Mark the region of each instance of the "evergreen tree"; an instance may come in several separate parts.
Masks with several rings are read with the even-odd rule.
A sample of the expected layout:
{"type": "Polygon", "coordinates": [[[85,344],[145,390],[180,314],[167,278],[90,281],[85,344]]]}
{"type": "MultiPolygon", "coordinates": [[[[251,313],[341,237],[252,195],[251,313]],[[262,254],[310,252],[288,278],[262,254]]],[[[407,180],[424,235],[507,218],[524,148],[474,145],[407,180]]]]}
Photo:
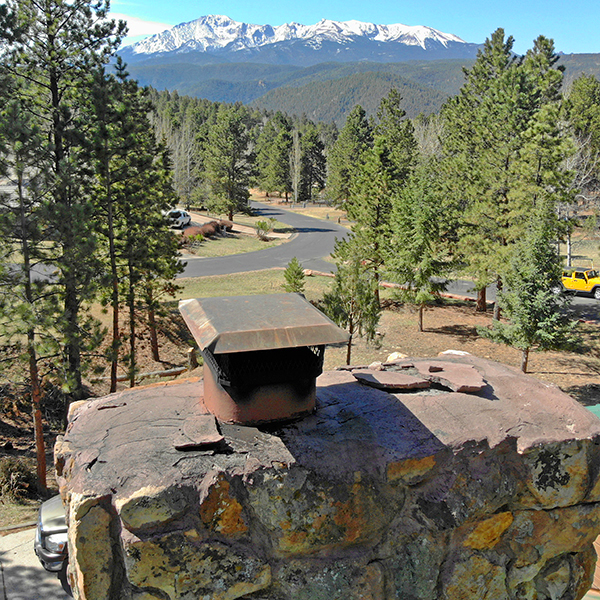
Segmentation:
{"type": "Polygon", "coordinates": [[[351,256],[348,260],[337,262],[337,270],[331,291],[324,294],[323,305],[325,313],[340,326],[346,328],[350,335],[347,348],[346,364],[351,364],[352,343],[355,335],[363,337],[368,341],[374,341],[381,313],[381,308],[376,294],[377,283],[371,271],[365,269],[359,256],[351,256]]]}
{"type": "Polygon", "coordinates": [[[80,109],[82,95],[86,94],[87,75],[94,66],[104,63],[118,46],[126,26],[107,19],[108,2],[52,0],[9,0],[8,5],[17,17],[18,38],[12,39],[10,33],[1,32],[8,43],[5,54],[5,66],[14,78],[27,84],[20,87],[27,101],[26,108],[43,120],[44,142],[38,149],[40,160],[49,159],[51,177],[47,181],[47,192],[50,200],[46,216],[47,230],[51,232],[56,251],[50,260],[57,268],[56,281],[62,292],[63,313],[59,325],[63,340],[66,383],[74,398],[82,397],[84,393],[82,382],[82,353],[86,348],[86,326],[82,313],[83,303],[92,297],[98,266],[95,255],[95,237],[92,225],[90,199],[84,192],[88,174],[82,155],[85,132],[89,123],[80,109]]]}
{"type": "Polygon", "coordinates": [[[207,144],[205,150],[205,175],[211,189],[210,206],[211,210],[229,213],[229,219],[233,220],[234,213],[246,211],[248,207],[249,193],[248,188],[252,172],[254,158],[250,148],[250,139],[241,110],[235,106],[221,105],[218,110],[215,123],[209,128],[207,144]]]}
{"type": "Polygon", "coordinates": [[[305,275],[301,265],[297,258],[295,256],[288,264],[284,272],[284,276],[286,283],[282,286],[287,293],[298,293],[303,294],[305,286],[305,275]]]}
{"type": "Polygon", "coordinates": [[[19,90],[13,87],[5,98],[0,113],[0,176],[6,176],[14,188],[15,192],[0,196],[0,233],[2,240],[2,264],[11,266],[0,272],[0,335],[5,353],[5,363],[8,368],[26,366],[31,399],[36,455],[38,489],[43,493],[47,492],[46,471],[46,458],[41,408],[43,381],[43,362],[53,358],[58,351],[53,334],[60,311],[48,279],[39,277],[35,269],[47,259],[47,247],[49,240],[45,233],[43,217],[49,165],[39,157],[39,148],[43,143],[43,133],[37,121],[22,105],[19,90]]]}
{"type": "Polygon", "coordinates": [[[387,150],[391,167],[393,168],[393,177],[403,183],[407,180],[414,166],[417,153],[417,144],[414,135],[414,128],[411,121],[406,118],[406,113],[401,106],[402,98],[397,89],[392,88],[387,97],[383,97],[377,112],[378,121],[374,131],[375,139],[381,139],[387,150]]]}
{"type": "Polygon", "coordinates": [[[405,287],[399,294],[401,298],[417,305],[419,310],[418,329],[423,332],[423,313],[426,306],[437,299],[439,293],[446,288],[446,282],[443,278],[452,271],[455,265],[451,258],[447,242],[452,224],[448,223],[443,204],[440,200],[437,177],[437,163],[423,163],[415,170],[406,186],[395,200],[392,210],[389,245],[387,247],[386,267],[394,281],[405,287]]]}
{"type": "MultiPolygon", "coordinates": [[[[562,72],[555,67],[556,59],[551,41],[541,36],[522,61],[512,54],[513,38],[504,39],[504,31],[500,28],[486,41],[473,66],[466,74],[467,80],[459,95],[446,104],[443,111],[444,127],[442,171],[445,177],[445,195],[449,200],[449,209],[459,215],[462,223],[457,250],[463,257],[480,293],[478,307],[485,311],[485,287],[494,280],[502,290],[503,274],[516,242],[523,234],[523,217],[537,201],[529,192],[536,166],[528,163],[532,156],[532,132],[545,120],[544,128],[553,127],[555,131],[546,134],[558,141],[562,135],[558,120],[552,124],[548,119],[550,107],[556,111],[558,100],[557,91],[562,80],[562,72]]],[[[569,151],[566,145],[554,144],[550,146],[538,146],[537,160],[553,173],[544,176],[565,183],[559,171],[569,151]],[[544,158],[539,152],[547,152],[544,158]]],[[[496,309],[495,318],[500,318],[496,309]]]]}
{"type": "Polygon", "coordinates": [[[275,192],[284,193],[287,202],[288,195],[292,190],[290,168],[290,154],[292,146],[292,139],[291,126],[282,113],[277,113],[274,117],[268,120],[257,141],[257,159],[258,181],[260,186],[267,194],[275,192]]]}
{"type": "Polygon", "coordinates": [[[364,156],[367,150],[372,147],[373,139],[372,127],[369,123],[364,110],[361,106],[357,105],[349,114],[343,127],[329,154],[328,165],[327,191],[337,206],[344,207],[346,202],[350,198],[352,182],[355,180],[364,164],[364,156]]]}
{"type": "Polygon", "coordinates": [[[559,213],[564,224],[567,244],[567,266],[571,266],[572,253],[571,234],[575,224],[577,214],[583,214],[591,208],[598,212],[598,193],[600,189],[600,81],[593,76],[584,74],[575,81],[565,102],[563,116],[570,128],[575,150],[569,162],[569,167],[574,171],[575,176],[572,187],[576,190],[576,203],[569,203],[559,204],[559,213]]]}
{"type": "Polygon", "coordinates": [[[316,127],[311,121],[304,126],[300,140],[301,152],[301,163],[300,200],[307,201],[311,201],[315,190],[320,191],[324,188],[326,179],[326,159],[324,151],[324,144],[320,139],[318,131],[316,127]]]}
{"type": "Polygon", "coordinates": [[[526,373],[531,349],[541,351],[564,349],[569,347],[577,340],[574,331],[576,323],[570,320],[566,312],[568,300],[565,294],[556,294],[556,289],[561,287],[561,265],[555,250],[555,213],[551,203],[541,203],[530,216],[524,237],[517,244],[509,269],[506,274],[507,289],[500,294],[500,300],[507,322],[494,321],[492,329],[481,329],[480,333],[497,342],[504,343],[521,350],[521,370],[526,373]]]}
{"type": "Polygon", "coordinates": [[[364,163],[356,173],[350,189],[350,197],[346,203],[347,216],[354,221],[352,233],[338,249],[348,255],[355,255],[360,252],[364,265],[372,271],[377,284],[375,294],[379,301],[379,293],[378,286],[387,251],[390,229],[390,217],[393,199],[398,197],[407,181],[414,166],[416,158],[416,142],[414,138],[412,126],[400,106],[401,99],[396,90],[391,90],[389,96],[383,99],[378,112],[379,121],[375,127],[373,146],[364,153],[364,163]]]}
{"type": "Polygon", "coordinates": [[[155,319],[161,289],[175,289],[171,281],[180,270],[175,240],[162,215],[175,201],[171,186],[170,165],[162,147],[157,144],[147,116],[151,109],[146,93],[138,88],[137,83],[128,79],[123,64],[117,62],[117,76],[106,75],[103,69],[96,70],[90,83],[94,124],[92,142],[89,147],[90,159],[96,174],[92,195],[95,200],[96,225],[101,244],[99,250],[108,265],[107,274],[102,283],[107,294],[112,314],[111,346],[109,355],[111,391],[116,391],[118,365],[122,339],[120,324],[120,307],[123,302],[122,289],[127,294],[130,323],[128,366],[129,373],[135,373],[135,330],[131,329],[131,319],[135,319],[142,299],[148,306],[153,355],[158,360],[155,319]],[[135,270],[129,262],[133,255],[136,261],[135,270]],[[136,286],[131,287],[129,277],[133,277],[136,286]]]}

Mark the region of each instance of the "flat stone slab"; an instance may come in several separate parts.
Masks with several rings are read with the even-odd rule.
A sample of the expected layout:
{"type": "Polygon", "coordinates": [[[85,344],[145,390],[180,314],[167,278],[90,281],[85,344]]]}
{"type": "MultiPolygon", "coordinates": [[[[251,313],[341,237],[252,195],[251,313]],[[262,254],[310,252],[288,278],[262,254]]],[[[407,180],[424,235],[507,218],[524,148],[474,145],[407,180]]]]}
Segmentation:
{"type": "Polygon", "coordinates": [[[390,371],[380,371],[358,370],[351,373],[359,382],[372,387],[385,390],[392,390],[399,389],[403,390],[424,389],[429,388],[431,384],[428,379],[411,375],[406,373],[390,371]]]}
{"type": "Polygon", "coordinates": [[[176,449],[181,450],[200,449],[217,445],[223,442],[224,438],[219,431],[216,418],[212,415],[194,415],[185,420],[182,427],[175,436],[174,445],[176,449]]]}
{"type": "Polygon", "coordinates": [[[456,392],[473,393],[481,391],[486,385],[486,383],[481,375],[472,365],[458,364],[445,360],[443,361],[425,361],[415,362],[415,366],[421,375],[430,381],[447,387],[456,392]]]}

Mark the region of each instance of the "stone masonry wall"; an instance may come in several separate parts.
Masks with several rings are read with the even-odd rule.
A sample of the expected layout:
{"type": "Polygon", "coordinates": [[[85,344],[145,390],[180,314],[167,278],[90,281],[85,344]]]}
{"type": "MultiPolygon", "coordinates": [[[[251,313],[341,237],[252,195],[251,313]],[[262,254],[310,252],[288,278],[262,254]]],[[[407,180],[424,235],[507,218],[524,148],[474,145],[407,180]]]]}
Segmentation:
{"type": "Polygon", "coordinates": [[[232,600],[239,597],[257,600],[491,600],[580,599],[590,586],[595,560],[592,542],[600,532],[600,421],[559,390],[503,366],[472,357],[396,363],[383,370],[335,371],[319,377],[316,414],[285,426],[256,428],[219,424],[203,409],[201,379],[140,388],[85,403],[73,412],[67,433],[55,450],[60,488],[67,507],[71,577],[76,600],[232,600]],[[411,378],[422,383],[402,392],[411,378]]]}

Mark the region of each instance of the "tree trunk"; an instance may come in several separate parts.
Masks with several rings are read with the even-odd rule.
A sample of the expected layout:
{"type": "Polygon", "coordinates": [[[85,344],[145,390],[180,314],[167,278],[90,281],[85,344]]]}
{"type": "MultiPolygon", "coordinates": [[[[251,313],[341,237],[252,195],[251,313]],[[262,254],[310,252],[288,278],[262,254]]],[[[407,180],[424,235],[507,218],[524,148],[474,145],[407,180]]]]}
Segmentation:
{"type": "Polygon", "coordinates": [[[493,319],[499,322],[501,315],[501,310],[499,300],[499,294],[501,293],[503,285],[502,280],[498,275],[496,283],[496,299],[494,304],[493,319]]]}
{"type": "Polygon", "coordinates": [[[349,333],[350,335],[347,347],[346,361],[346,365],[350,365],[351,363],[352,342],[353,336],[354,326],[352,322],[350,322],[349,325],[349,333]]]}
{"type": "Polygon", "coordinates": [[[129,363],[128,367],[129,383],[131,388],[135,387],[136,361],[136,344],[135,337],[136,333],[135,320],[135,292],[133,279],[134,275],[134,270],[130,261],[129,268],[129,281],[127,297],[127,303],[129,311],[129,363]]]}
{"type": "Polygon", "coordinates": [[[36,468],[38,489],[44,496],[47,492],[46,459],[45,446],[41,408],[41,389],[37,362],[37,358],[34,346],[34,333],[31,329],[28,334],[29,373],[31,386],[32,412],[34,427],[34,436],[36,452],[36,468]]]}
{"type": "MultiPolygon", "coordinates": [[[[35,327],[29,327],[27,333],[27,344],[32,405],[32,415],[34,427],[34,438],[36,453],[36,469],[38,490],[45,495],[47,491],[46,457],[41,408],[41,401],[42,395],[39,375],[37,354],[35,347],[35,327]]],[[[32,278],[28,224],[25,214],[23,202],[24,194],[22,173],[18,176],[18,190],[20,202],[21,238],[21,249],[23,260],[23,270],[25,277],[25,296],[28,304],[33,307],[34,297],[32,286],[32,278]]]]}
{"type": "Polygon", "coordinates": [[[530,348],[526,348],[522,350],[521,363],[521,370],[523,373],[527,373],[528,361],[530,348]]]}
{"type": "Polygon", "coordinates": [[[571,267],[572,265],[572,241],[570,225],[567,229],[567,267],[571,267]]]}
{"type": "Polygon", "coordinates": [[[477,289],[476,312],[486,312],[487,307],[486,292],[486,288],[477,289]]]}
{"type": "MultiPolygon", "coordinates": [[[[119,312],[119,280],[116,259],[116,252],[114,240],[114,228],[113,207],[111,197],[110,183],[107,183],[108,219],[108,233],[109,251],[112,285],[111,295],[112,315],[112,329],[111,352],[110,377],[110,393],[114,393],[117,388],[117,376],[120,341],[119,312]]],[[[106,168],[106,180],[109,182],[108,168],[106,168]]]]}
{"type": "Polygon", "coordinates": [[[419,332],[423,332],[423,320],[424,306],[422,303],[419,307],[418,326],[419,332]]]}
{"type": "MultiPolygon", "coordinates": [[[[156,324],[155,313],[154,309],[151,304],[148,309],[148,322],[152,355],[154,361],[158,362],[160,361],[158,340],[156,324]]],[[[150,299],[151,297],[151,290],[150,292],[150,299]]]]}

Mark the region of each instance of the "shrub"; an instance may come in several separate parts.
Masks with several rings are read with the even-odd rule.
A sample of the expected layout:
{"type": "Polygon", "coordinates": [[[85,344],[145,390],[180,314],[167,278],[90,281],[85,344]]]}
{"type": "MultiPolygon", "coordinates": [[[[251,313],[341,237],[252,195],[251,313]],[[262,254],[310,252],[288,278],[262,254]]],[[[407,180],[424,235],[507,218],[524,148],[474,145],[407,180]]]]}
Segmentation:
{"type": "Polygon", "coordinates": [[[295,256],[288,264],[284,273],[286,283],[282,285],[285,291],[289,293],[304,293],[305,283],[305,278],[304,271],[300,263],[295,256]]]}
{"type": "Polygon", "coordinates": [[[220,224],[216,221],[211,221],[200,226],[199,231],[204,237],[213,237],[216,233],[220,232],[220,224]]]}
{"type": "Polygon", "coordinates": [[[266,221],[258,221],[255,223],[255,227],[257,234],[258,238],[262,240],[268,240],[268,235],[273,229],[274,224],[276,219],[270,218],[266,221]]]}
{"type": "Polygon", "coordinates": [[[219,222],[221,229],[228,232],[232,231],[234,225],[232,221],[225,219],[221,219],[219,222]]]}
{"type": "Polygon", "coordinates": [[[11,457],[5,457],[0,460],[0,499],[7,499],[17,501],[26,498],[30,498],[36,496],[36,477],[32,470],[23,458],[11,457]]]}

